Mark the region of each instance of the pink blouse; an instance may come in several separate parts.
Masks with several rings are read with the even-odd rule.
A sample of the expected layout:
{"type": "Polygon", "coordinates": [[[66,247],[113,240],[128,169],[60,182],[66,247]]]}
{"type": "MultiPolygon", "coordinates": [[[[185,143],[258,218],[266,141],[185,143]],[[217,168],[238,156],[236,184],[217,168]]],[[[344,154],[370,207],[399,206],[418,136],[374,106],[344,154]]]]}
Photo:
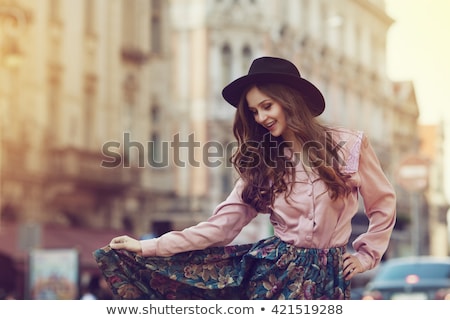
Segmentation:
{"type": "MultiPolygon", "coordinates": [[[[286,242],[302,248],[325,248],[346,246],[352,231],[351,220],[358,210],[358,195],[362,196],[365,212],[369,220],[369,225],[366,232],[358,236],[352,244],[356,255],[365,270],[373,269],[379,262],[387,247],[396,219],[396,197],[392,186],[381,169],[379,161],[368,139],[362,132],[338,128],[333,134],[343,147],[342,166],[343,171],[351,175],[350,179],[353,190],[347,197],[332,201],[326,191],[326,186],[315,174],[306,172],[300,162],[296,167],[296,180],[288,202],[282,194],[276,198],[270,214],[270,220],[273,225],[275,235],[286,242]]],[[[213,214],[208,220],[181,231],[173,231],[154,239],[141,240],[143,256],[168,256],[185,251],[202,249],[213,246],[221,246],[229,244],[250,221],[259,213],[243,202],[241,197],[242,181],[239,180],[226,200],[216,207],[213,214]]]]}

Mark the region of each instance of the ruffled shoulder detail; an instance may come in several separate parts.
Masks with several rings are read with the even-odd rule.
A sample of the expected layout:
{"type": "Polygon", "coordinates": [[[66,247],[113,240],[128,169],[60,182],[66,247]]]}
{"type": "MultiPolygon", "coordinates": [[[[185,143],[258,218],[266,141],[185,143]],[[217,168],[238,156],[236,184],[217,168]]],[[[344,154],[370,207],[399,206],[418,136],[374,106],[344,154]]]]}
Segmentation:
{"type": "Polygon", "coordinates": [[[363,135],[363,131],[357,131],[357,136],[355,140],[349,151],[348,156],[346,163],[343,168],[345,172],[349,173],[352,172],[358,172],[360,154],[363,135]]]}
{"type": "Polygon", "coordinates": [[[364,135],[363,131],[359,131],[347,129],[337,128],[339,129],[333,129],[332,135],[335,140],[341,147],[339,152],[341,159],[343,161],[341,169],[345,173],[353,173],[358,171],[361,147],[364,135]]]}

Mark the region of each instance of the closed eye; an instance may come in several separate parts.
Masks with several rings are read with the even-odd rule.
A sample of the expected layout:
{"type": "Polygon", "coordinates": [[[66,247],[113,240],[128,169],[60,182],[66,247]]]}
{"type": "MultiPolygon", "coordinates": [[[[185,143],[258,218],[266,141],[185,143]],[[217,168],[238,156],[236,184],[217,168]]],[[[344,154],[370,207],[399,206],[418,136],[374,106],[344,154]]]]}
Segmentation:
{"type": "Polygon", "coordinates": [[[273,104],[272,102],[261,102],[257,108],[253,107],[249,107],[249,110],[255,117],[258,113],[258,109],[269,110],[270,110],[273,104]]]}

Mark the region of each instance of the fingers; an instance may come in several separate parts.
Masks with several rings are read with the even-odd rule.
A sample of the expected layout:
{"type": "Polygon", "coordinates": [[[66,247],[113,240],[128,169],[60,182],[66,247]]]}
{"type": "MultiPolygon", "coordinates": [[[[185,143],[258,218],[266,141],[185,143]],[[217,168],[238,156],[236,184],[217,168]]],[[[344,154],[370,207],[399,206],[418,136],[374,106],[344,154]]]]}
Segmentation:
{"type": "Polygon", "coordinates": [[[362,272],[362,267],[358,259],[354,256],[346,252],[343,256],[343,272],[346,280],[349,280],[359,273],[362,272]]]}
{"type": "Polygon", "coordinates": [[[350,269],[350,268],[346,270],[344,270],[345,278],[346,280],[350,280],[351,279],[358,273],[356,269],[357,268],[350,269]]]}
{"type": "Polygon", "coordinates": [[[125,248],[127,241],[128,236],[120,236],[112,239],[110,243],[111,248],[116,249],[121,249],[125,248]]]}
{"type": "Polygon", "coordinates": [[[113,238],[110,243],[110,247],[114,249],[124,249],[132,251],[136,251],[137,240],[134,239],[128,236],[123,235],[125,236],[121,236],[113,238]]]}
{"type": "Polygon", "coordinates": [[[116,237],[112,239],[109,245],[112,249],[123,249],[141,254],[142,252],[140,241],[137,240],[128,236],[123,235],[125,236],[122,236],[116,237]]]}

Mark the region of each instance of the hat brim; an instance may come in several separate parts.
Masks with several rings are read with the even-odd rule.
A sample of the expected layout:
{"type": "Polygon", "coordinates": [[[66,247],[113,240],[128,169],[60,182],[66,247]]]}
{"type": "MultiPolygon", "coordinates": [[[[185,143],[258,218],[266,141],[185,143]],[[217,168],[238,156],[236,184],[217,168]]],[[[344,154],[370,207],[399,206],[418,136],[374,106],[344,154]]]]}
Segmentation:
{"type": "Polygon", "coordinates": [[[297,77],[284,74],[264,73],[256,73],[258,74],[245,75],[235,80],[226,86],[222,91],[222,95],[225,100],[233,106],[237,108],[244,90],[253,84],[270,83],[279,83],[287,85],[299,91],[302,95],[313,116],[318,116],[325,110],[325,101],[322,94],[318,88],[310,82],[302,78],[297,77]]]}

